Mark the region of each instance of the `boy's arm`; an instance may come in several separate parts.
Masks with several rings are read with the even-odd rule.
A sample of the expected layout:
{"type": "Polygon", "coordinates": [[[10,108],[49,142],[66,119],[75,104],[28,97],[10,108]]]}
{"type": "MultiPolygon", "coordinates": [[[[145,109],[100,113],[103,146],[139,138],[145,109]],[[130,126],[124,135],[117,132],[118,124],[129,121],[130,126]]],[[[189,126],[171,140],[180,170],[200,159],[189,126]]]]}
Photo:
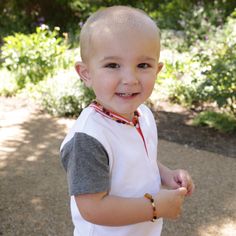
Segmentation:
{"type": "Polygon", "coordinates": [[[180,187],[179,183],[178,183],[171,178],[170,179],[171,175],[171,170],[160,162],[158,160],[157,162],[159,169],[161,179],[162,183],[162,185],[164,185],[168,187],[175,188],[176,188],[180,187]]]}
{"type": "MultiPolygon", "coordinates": [[[[100,193],[90,194],[86,194],[75,196],[75,200],[82,216],[86,220],[92,223],[100,225],[113,226],[117,226],[128,225],[152,220],[153,214],[152,206],[149,200],[143,197],[137,198],[127,198],[109,195],[105,191],[100,193]]],[[[182,203],[186,192],[186,188],[181,188],[174,190],[160,190],[157,196],[153,196],[154,198],[157,209],[158,218],[161,217],[172,219],[176,219],[180,215],[182,203]]]]}
{"type": "Polygon", "coordinates": [[[127,225],[147,221],[152,219],[152,207],[148,199],[142,198],[122,198],[120,197],[107,195],[106,191],[101,193],[91,194],[87,194],[76,196],[75,197],[76,202],[82,216],[86,220],[95,224],[111,226],[116,226],[127,225]]]}

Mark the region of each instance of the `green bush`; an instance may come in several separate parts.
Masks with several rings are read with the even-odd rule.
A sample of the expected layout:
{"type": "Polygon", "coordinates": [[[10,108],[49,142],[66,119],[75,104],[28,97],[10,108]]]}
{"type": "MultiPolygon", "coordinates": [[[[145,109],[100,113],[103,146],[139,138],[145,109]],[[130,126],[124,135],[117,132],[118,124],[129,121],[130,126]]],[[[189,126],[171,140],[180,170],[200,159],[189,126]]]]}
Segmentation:
{"type": "Polygon", "coordinates": [[[216,3],[212,3],[214,4],[210,7],[205,4],[200,4],[192,6],[194,8],[190,11],[185,11],[181,14],[180,19],[181,17],[180,23],[184,32],[185,36],[185,40],[183,45],[182,45],[187,51],[189,47],[189,46],[194,45],[192,44],[198,43],[199,40],[206,40],[213,35],[214,35],[217,30],[217,27],[223,25],[224,21],[225,18],[223,13],[223,9],[220,9],[215,6],[216,3]]]}
{"type": "Polygon", "coordinates": [[[236,26],[236,19],[230,18],[229,19],[223,30],[216,35],[216,44],[212,50],[212,54],[206,56],[202,61],[204,63],[210,68],[204,72],[207,79],[201,84],[202,91],[206,93],[205,99],[211,101],[216,101],[219,108],[223,107],[230,110],[234,114],[236,115],[236,26]]]}
{"type": "Polygon", "coordinates": [[[236,119],[232,116],[228,114],[224,113],[218,113],[211,111],[206,111],[201,113],[194,118],[193,123],[194,125],[198,125],[207,126],[215,129],[221,132],[232,132],[236,131],[236,119]]]}
{"type": "Polygon", "coordinates": [[[16,83],[16,80],[14,75],[13,72],[11,72],[4,68],[3,67],[0,71],[0,96],[10,97],[11,96],[15,95],[17,93],[18,87],[16,83]]]}
{"type": "Polygon", "coordinates": [[[57,75],[52,78],[39,82],[36,87],[27,88],[28,93],[33,94],[34,98],[44,110],[51,114],[58,116],[78,116],[82,109],[86,107],[95,97],[92,91],[85,87],[75,72],[65,71],[60,71],[57,75]]]}
{"type": "Polygon", "coordinates": [[[199,86],[204,79],[199,73],[196,80],[195,75],[199,70],[200,66],[200,62],[196,60],[193,60],[192,55],[188,53],[180,53],[177,51],[165,50],[162,54],[164,63],[164,67],[162,72],[159,76],[157,82],[160,86],[160,91],[167,90],[166,94],[168,94],[168,99],[173,102],[181,104],[187,107],[193,107],[200,105],[201,97],[201,93],[199,93],[199,86]]]}
{"type": "Polygon", "coordinates": [[[226,109],[235,115],[236,111],[236,29],[235,27],[236,23],[236,19],[232,17],[229,17],[227,22],[223,28],[219,27],[214,36],[213,35],[207,40],[198,41],[198,43],[189,48],[189,52],[179,53],[176,51],[172,51],[170,56],[164,59],[164,63],[166,64],[166,68],[160,77],[165,79],[167,77],[173,80],[169,89],[169,98],[173,101],[192,107],[202,106],[206,102],[215,103],[220,108],[226,109]]]}
{"type": "Polygon", "coordinates": [[[66,68],[70,63],[70,61],[66,61],[65,57],[65,52],[67,48],[62,38],[58,36],[59,28],[55,28],[52,32],[45,24],[41,26],[36,28],[36,32],[28,35],[17,33],[11,36],[4,37],[4,44],[1,49],[2,51],[2,56],[3,66],[16,74],[16,81],[19,88],[20,89],[24,88],[27,83],[37,84],[40,81],[44,79],[48,76],[53,74],[58,67],[66,68]]]}

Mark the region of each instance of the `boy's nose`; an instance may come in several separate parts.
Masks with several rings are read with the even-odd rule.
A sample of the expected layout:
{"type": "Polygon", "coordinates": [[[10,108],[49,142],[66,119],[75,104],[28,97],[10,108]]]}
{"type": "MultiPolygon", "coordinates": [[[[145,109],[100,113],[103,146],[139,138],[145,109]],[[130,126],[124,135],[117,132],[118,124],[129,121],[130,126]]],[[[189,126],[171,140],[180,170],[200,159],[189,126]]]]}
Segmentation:
{"type": "Polygon", "coordinates": [[[128,84],[138,84],[138,80],[139,82],[137,74],[135,71],[135,70],[130,69],[128,70],[127,70],[123,73],[122,78],[122,83],[127,85],[128,84]]]}

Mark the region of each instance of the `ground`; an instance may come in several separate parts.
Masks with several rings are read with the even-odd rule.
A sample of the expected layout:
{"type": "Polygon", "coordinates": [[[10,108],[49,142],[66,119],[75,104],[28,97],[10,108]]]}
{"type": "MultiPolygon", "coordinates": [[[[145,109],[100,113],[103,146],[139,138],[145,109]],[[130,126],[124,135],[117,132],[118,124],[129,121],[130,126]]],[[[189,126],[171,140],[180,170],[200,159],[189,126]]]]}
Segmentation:
{"type": "Polygon", "coordinates": [[[174,105],[167,102],[161,102],[154,108],[154,112],[158,124],[159,138],[167,140],[199,149],[208,151],[213,152],[227,156],[236,158],[236,132],[232,133],[221,133],[213,129],[206,127],[198,127],[191,125],[191,120],[196,114],[194,111],[188,110],[178,105],[174,105]]]}
{"type": "MultiPolygon", "coordinates": [[[[72,227],[69,209],[69,198],[67,194],[66,177],[58,156],[60,144],[66,133],[73,123],[73,119],[57,118],[44,113],[26,100],[0,98],[0,210],[0,235],[9,236],[66,236],[72,235],[72,227]]],[[[183,215],[176,221],[165,221],[163,232],[162,236],[231,236],[236,235],[236,157],[236,134],[220,134],[213,130],[188,125],[193,114],[178,106],[173,106],[167,103],[161,103],[155,108],[154,113],[157,119],[159,134],[159,148],[158,157],[160,161],[172,168],[184,168],[190,172],[196,185],[196,190],[192,197],[187,198],[184,204],[183,215]]]]}

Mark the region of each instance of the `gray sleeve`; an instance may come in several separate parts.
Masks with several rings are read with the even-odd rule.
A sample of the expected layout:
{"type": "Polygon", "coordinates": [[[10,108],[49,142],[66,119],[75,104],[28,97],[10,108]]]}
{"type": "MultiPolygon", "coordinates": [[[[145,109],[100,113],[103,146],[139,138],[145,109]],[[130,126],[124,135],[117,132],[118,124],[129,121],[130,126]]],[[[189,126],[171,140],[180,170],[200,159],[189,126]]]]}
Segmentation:
{"type": "Polygon", "coordinates": [[[84,133],[75,133],[74,137],[64,145],[62,149],[60,154],[62,163],[67,173],[69,192],[70,195],[77,195],[89,193],[95,193],[99,192],[108,191],[110,186],[109,175],[109,162],[108,155],[104,147],[99,141],[92,137],[84,133]]]}

